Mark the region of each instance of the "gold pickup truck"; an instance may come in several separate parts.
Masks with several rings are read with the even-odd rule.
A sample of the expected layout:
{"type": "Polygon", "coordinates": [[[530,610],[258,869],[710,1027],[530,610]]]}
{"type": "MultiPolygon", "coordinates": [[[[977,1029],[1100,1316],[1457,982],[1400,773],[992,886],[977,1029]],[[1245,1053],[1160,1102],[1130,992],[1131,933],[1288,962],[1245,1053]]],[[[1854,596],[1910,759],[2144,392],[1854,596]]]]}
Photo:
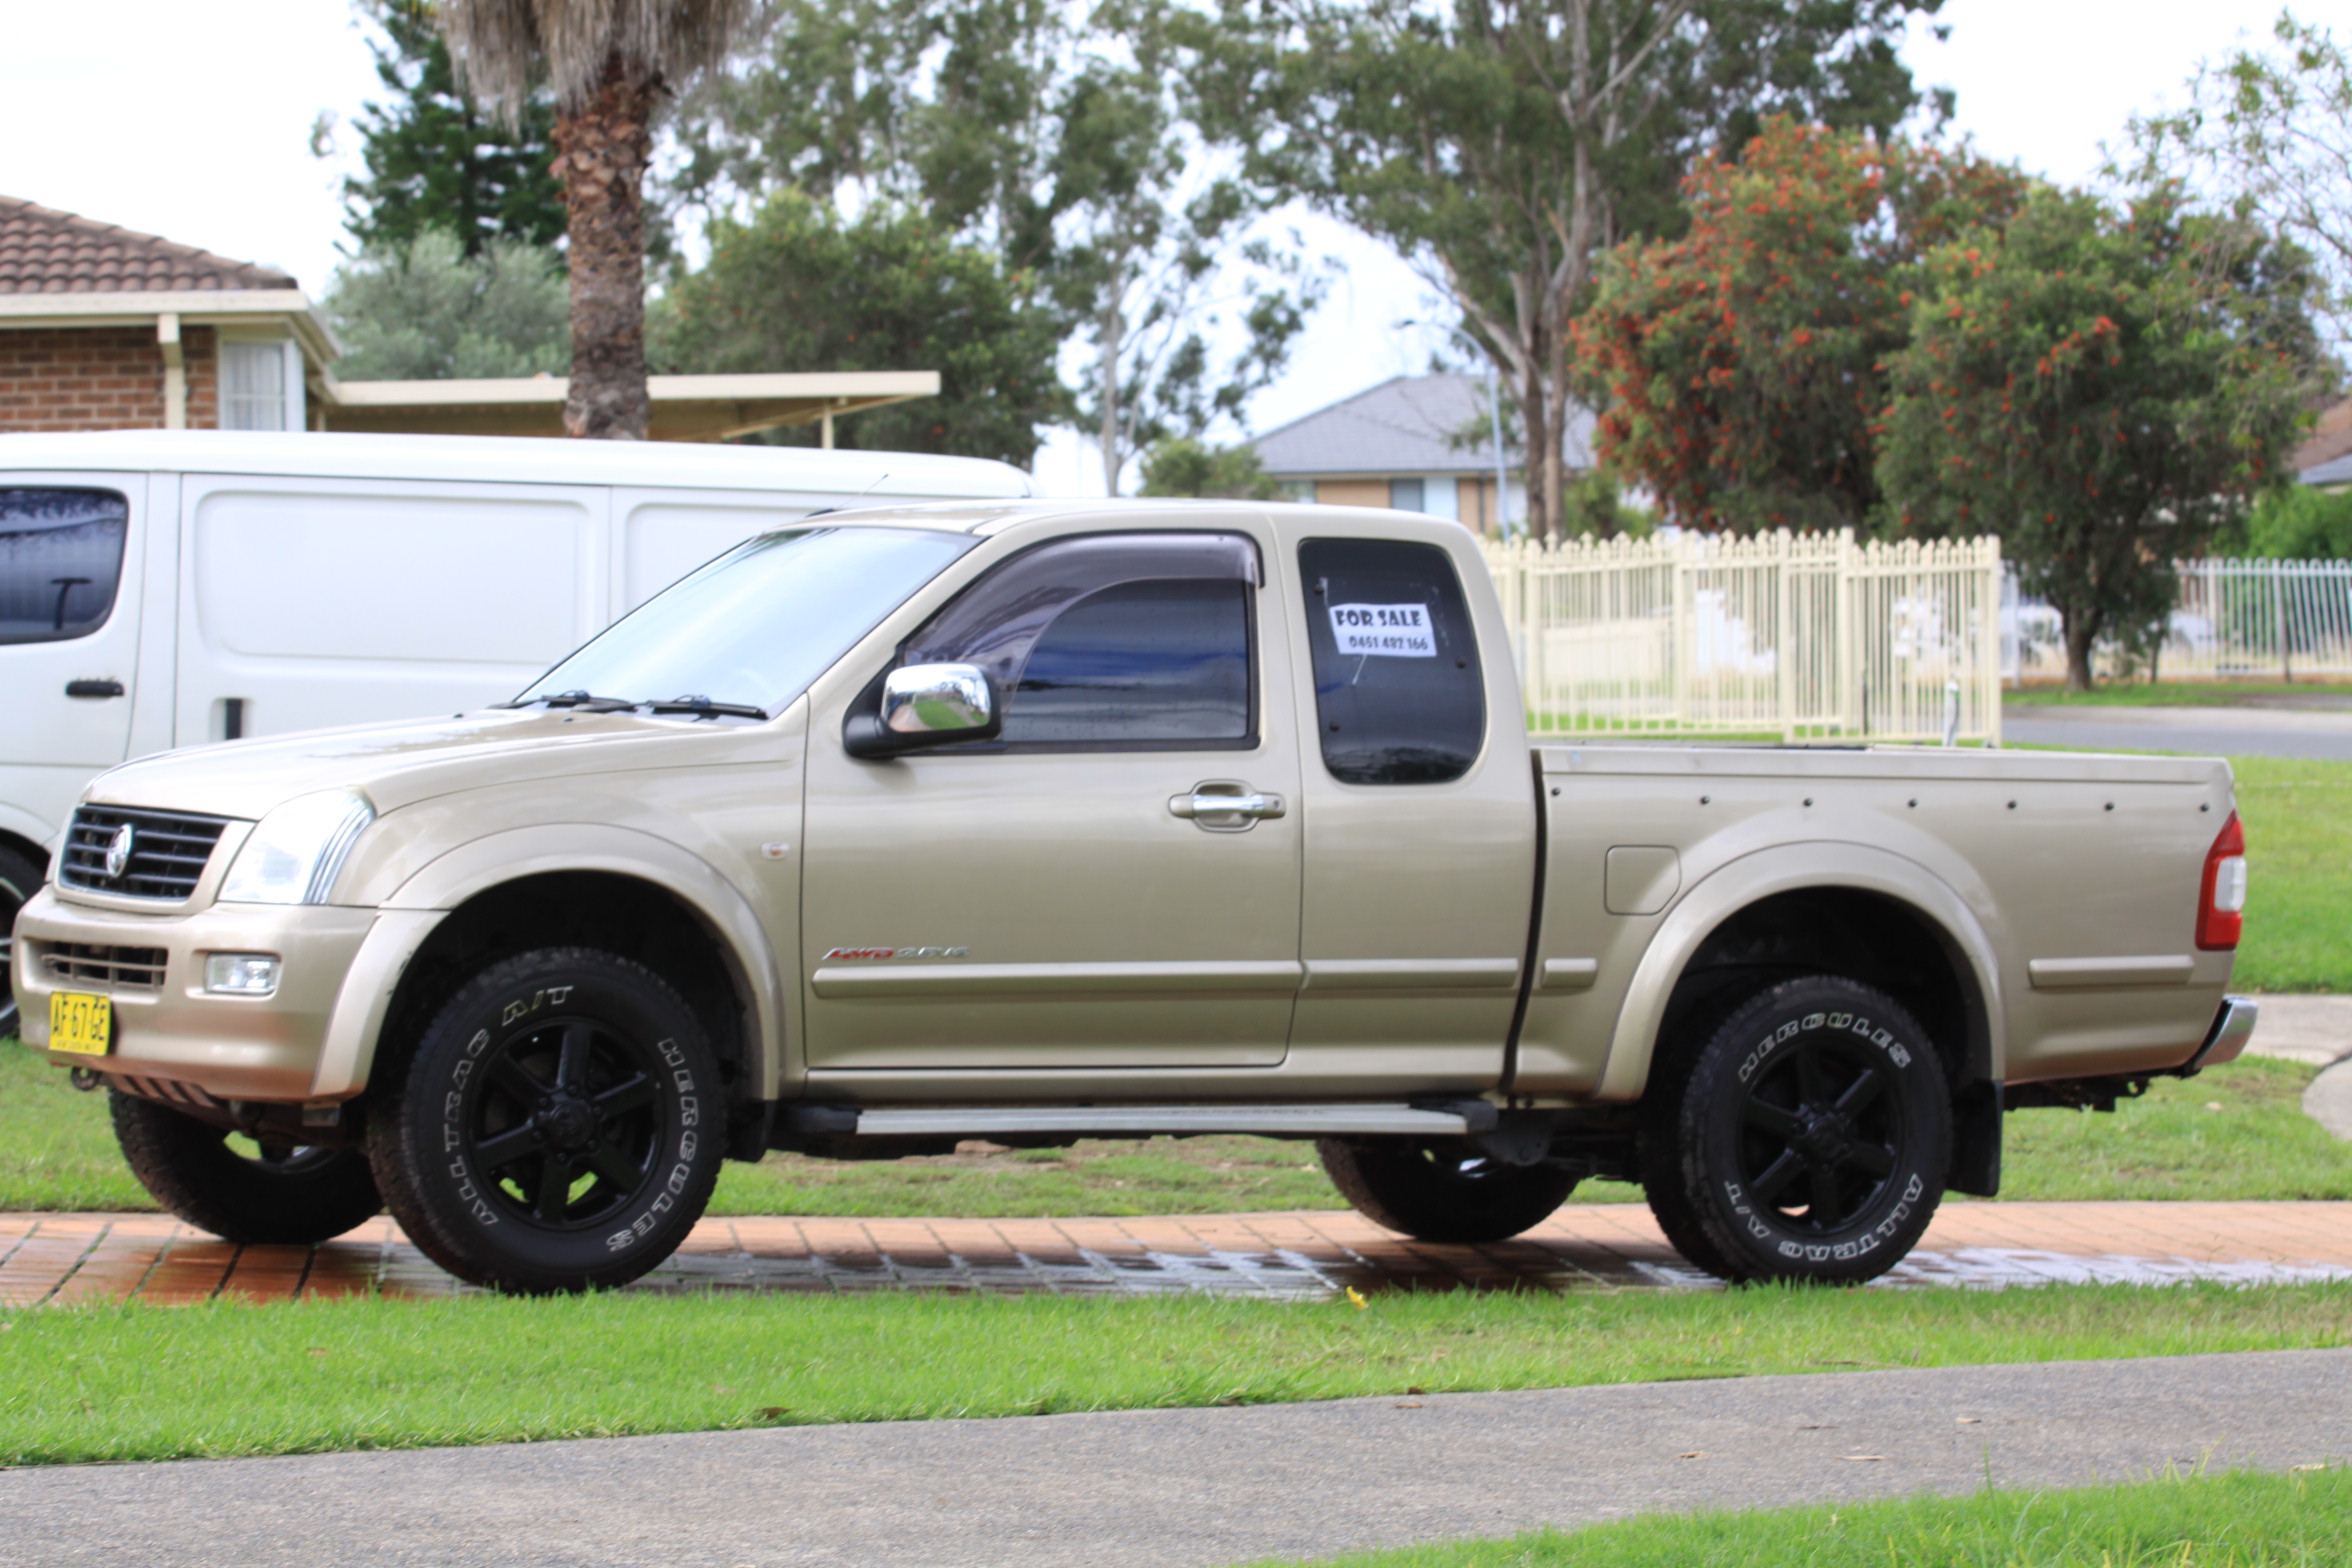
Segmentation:
{"type": "Polygon", "coordinates": [[[849,1159],[1107,1138],[1240,1132],[1312,1140],[1342,1194],[1379,1223],[1432,1242],[1490,1242],[1538,1223],[1587,1175],[1637,1180],[1678,1248],[1728,1279],[1867,1280],[1907,1253],[1946,1191],[1995,1192],[2005,1108],[2099,1105],[2238,1054],[2255,1012],[2226,992],[2246,888],[2242,841],[2224,762],[1952,750],[1529,745],[1502,617],[1473,539],[1422,516],[1304,507],[1098,502],[929,506],[828,515],[747,541],[647,603],[499,710],[187,750],[117,768],[90,787],[13,945],[25,1044],[104,1080],[129,1164],[166,1208],[231,1240],[315,1242],[388,1207],[420,1248],[462,1277],[521,1292],[623,1283],[665,1258],[702,1211],[723,1160],[785,1149],[849,1159]]]}

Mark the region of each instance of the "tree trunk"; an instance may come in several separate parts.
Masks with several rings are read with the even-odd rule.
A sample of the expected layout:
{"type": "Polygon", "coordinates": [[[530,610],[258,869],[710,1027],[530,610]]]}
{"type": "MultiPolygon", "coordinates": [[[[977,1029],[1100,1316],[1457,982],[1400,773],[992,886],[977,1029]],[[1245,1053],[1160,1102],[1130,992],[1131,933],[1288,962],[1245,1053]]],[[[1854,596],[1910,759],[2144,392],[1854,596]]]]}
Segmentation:
{"type": "Polygon", "coordinates": [[[1539,369],[1540,357],[1531,351],[1523,377],[1521,396],[1523,435],[1522,471],[1526,505],[1526,536],[1544,542],[1554,537],[1556,522],[1539,455],[1557,444],[1551,425],[1552,412],[1539,369]]]}
{"type": "Polygon", "coordinates": [[[2094,687],[2092,658],[2099,629],[2096,618],[2085,610],[2079,616],[2074,609],[2060,605],[2067,658],[2067,687],[2072,692],[2089,693],[2094,687]]]}
{"type": "Polygon", "coordinates": [[[585,107],[556,117],[554,171],[562,182],[569,235],[570,319],[573,343],[569,393],[563,416],[566,436],[640,441],[648,437],[650,417],[644,346],[644,246],[642,184],[650,153],[650,117],[659,83],[633,79],[617,57],[607,63],[603,79],[585,107]]]}

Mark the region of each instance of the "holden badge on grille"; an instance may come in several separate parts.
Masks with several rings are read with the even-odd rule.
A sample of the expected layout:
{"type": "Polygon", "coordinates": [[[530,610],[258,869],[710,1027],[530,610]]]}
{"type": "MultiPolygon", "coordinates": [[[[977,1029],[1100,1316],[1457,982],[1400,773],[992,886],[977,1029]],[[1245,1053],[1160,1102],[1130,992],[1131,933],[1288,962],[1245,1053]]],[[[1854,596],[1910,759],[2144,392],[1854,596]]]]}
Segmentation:
{"type": "Polygon", "coordinates": [[[117,829],[108,842],[104,855],[103,868],[106,878],[111,881],[119,879],[130,862],[135,847],[135,831],[133,825],[126,823],[117,829]]]}

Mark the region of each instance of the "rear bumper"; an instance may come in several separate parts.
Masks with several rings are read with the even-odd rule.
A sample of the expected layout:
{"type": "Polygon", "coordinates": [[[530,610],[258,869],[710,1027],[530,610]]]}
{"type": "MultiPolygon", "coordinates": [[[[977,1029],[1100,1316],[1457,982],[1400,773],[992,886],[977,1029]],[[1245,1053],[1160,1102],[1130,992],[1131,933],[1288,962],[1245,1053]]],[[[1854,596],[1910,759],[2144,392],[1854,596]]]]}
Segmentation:
{"type": "Polygon", "coordinates": [[[2242,996],[2226,996],[2198,1052],[2179,1070],[2184,1074],[2206,1067],[2222,1065],[2235,1060],[2243,1053],[2258,1021],[2259,1005],[2254,999],[2242,996]]]}
{"type": "Polygon", "coordinates": [[[60,989],[108,996],[113,1008],[113,1049],[102,1058],[49,1051],[51,1063],[193,1086],[220,1100],[300,1101],[310,1097],[332,1016],[351,965],[378,916],[375,910],[322,906],[213,905],[189,914],[137,915],[67,903],[46,887],[25,906],[17,921],[11,979],[22,1010],[21,1037],[25,1046],[46,1050],[49,1030],[49,997],[60,989]],[[275,954],[283,961],[278,991],[268,998],[211,995],[202,989],[206,955],[218,952],[275,954]],[[157,983],[122,983],[108,978],[66,977],[53,971],[68,947],[163,955],[157,983]]]}

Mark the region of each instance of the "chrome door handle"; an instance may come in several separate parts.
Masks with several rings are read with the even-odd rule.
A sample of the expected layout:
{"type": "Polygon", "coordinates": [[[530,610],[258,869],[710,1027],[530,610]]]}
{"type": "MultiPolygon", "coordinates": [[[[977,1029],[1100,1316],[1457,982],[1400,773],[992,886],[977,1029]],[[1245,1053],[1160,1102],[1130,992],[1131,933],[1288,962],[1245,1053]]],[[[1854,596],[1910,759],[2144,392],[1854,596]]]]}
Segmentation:
{"type": "Polygon", "coordinates": [[[1234,816],[1258,819],[1283,817],[1287,809],[1285,799],[1279,795],[1260,793],[1238,794],[1210,794],[1196,791],[1172,797],[1167,805],[1171,815],[1189,820],[1212,816],[1234,816]]]}

